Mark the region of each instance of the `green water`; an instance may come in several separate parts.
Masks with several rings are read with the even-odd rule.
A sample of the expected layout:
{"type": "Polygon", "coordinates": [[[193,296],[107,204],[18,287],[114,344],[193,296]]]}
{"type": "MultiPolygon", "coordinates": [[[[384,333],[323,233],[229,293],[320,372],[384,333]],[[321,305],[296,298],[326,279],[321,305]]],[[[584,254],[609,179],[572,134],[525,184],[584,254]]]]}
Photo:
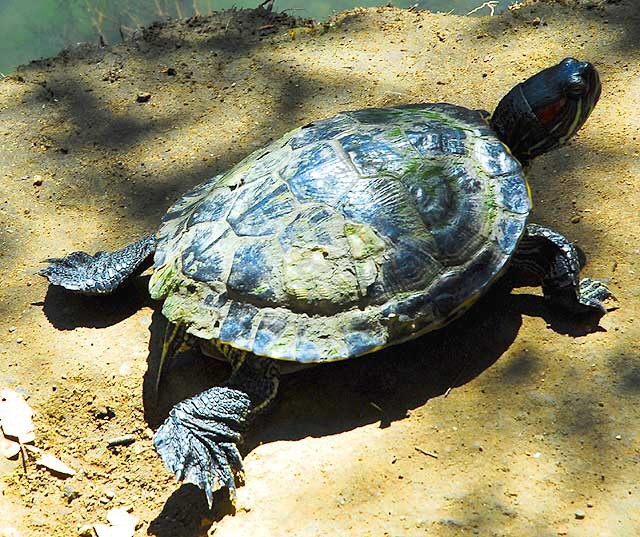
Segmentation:
{"type": "MultiPolygon", "coordinates": [[[[27,63],[33,59],[55,55],[64,48],[79,42],[97,43],[100,35],[106,43],[116,43],[139,27],[147,25],[154,21],[168,17],[188,17],[197,13],[205,14],[212,10],[220,10],[232,7],[255,7],[261,0],[0,0],[0,73],[7,74],[14,70],[17,65],[27,63]]],[[[293,15],[321,20],[338,11],[359,6],[373,6],[386,4],[387,0],[275,0],[274,10],[285,10],[293,15]]],[[[438,12],[452,12],[458,14],[466,14],[483,4],[484,0],[394,0],[394,5],[407,8],[417,3],[417,8],[438,12]]],[[[511,0],[496,0],[496,12],[507,7],[511,0]]],[[[487,6],[475,12],[479,15],[489,15],[491,10],[487,6]]]]}

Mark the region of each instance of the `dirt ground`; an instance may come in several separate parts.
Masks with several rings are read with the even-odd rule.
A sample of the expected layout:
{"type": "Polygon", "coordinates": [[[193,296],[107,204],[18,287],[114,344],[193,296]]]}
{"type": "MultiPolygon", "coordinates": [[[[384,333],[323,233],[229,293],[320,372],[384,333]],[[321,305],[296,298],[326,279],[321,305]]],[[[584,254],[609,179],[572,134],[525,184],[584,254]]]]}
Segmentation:
{"type": "Polygon", "coordinates": [[[640,536],[640,367],[639,204],[640,4],[628,0],[599,7],[536,3],[496,17],[466,18],[387,8],[350,11],[320,25],[262,11],[241,11],[151,27],[132,41],[104,49],[85,47],[28,65],[0,83],[0,264],[3,276],[0,294],[0,383],[26,395],[35,412],[37,443],[79,471],[66,480],[30,463],[26,473],[17,461],[0,461],[0,536],[81,536],[83,525],[101,522],[113,506],[128,506],[139,520],[138,535],[179,536],[366,536],[640,536]],[[157,366],[163,323],[158,304],[149,300],[144,276],[112,298],[79,298],[51,287],[35,273],[44,258],[77,250],[115,249],[155,229],[168,205],[191,186],[225,169],[256,148],[296,126],[346,109],[426,101],[446,101],[490,110],[511,86],[568,54],[595,63],[604,83],[600,104],[571,145],[536,160],[528,170],[535,204],[532,220],[553,227],[576,241],[589,258],[584,275],[608,280],[621,306],[593,327],[559,315],[545,307],[539,289],[509,290],[497,284],[463,319],[434,334],[369,357],[306,370],[286,377],[273,410],[255,425],[245,445],[246,484],[238,490],[236,512],[221,494],[212,512],[196,488],[176,485],[153,449],[151,436],[172,404],[225,378],[226,366],[188,352],[172,371],[158,406],[149,401],[149,382],[157,366]],[[108,449],[108,440],[126,434],[136,435],[134,444],[108,449]],[[150,93],[148,102],[137,102],[138,93],[150,93]]]}

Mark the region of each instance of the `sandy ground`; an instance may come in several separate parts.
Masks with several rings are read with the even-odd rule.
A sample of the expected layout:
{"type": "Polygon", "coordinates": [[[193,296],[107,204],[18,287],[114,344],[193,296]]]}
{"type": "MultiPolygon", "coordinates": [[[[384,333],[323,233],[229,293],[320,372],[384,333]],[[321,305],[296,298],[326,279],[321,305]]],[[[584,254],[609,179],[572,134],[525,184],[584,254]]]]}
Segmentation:
{"type": "Polygon", "coordinates": [[[491,18],[465,18],[384,8],[346,12],[328,24],[316,25],[262,12],[239,12],[153,27],[131,42],[105,49],[84,48],[26,67],[0,83],[0,263],[3,277],[0,295],[0,384],[22,392],[36,411],[37,443],[80,471],[66,481],[30,463],[27,473],[15,461],[0,462],[0,536],[80,535],[79,527],[101,521],[113,506],[129,506],[140,522],[138,533],[162,536],[337,536],[485,535],[490,536],[640,536],[640,438],[638,431],[640,386],[639,195],[640,6],[629,0],[594,8],[541,3],[491,18]],[[599,106],[572,145],[535,160],[529,171],[535,202],[534,221],[553,227],[575,240],[589,257],[585,275],[609,280],[621,307],[605,316],[595,329],[547,310],[537,288],[510,293],[499,284],[462,319],[438,333],[370,357],[311,369],[286,377],[274,409],[256,424],[246,443],[246,486],[239,488],[236,513],[221,495],[211,513],[197,489],[177,486],[155,453],[150,438],[172,404],[225,378],[227,367],[190,353],[172,371],[159,406],[149,403],[149,380],[156,368],[163,323],[158,304],[148,300],[143,277],[111,299],[80,298],[50,287],[35,273],[42,259],[75,250],[114,249],[155,229],[167,206],[192,185],[227,168],[243,156],[295,126],[345,109],[424,101],[446,101],[490,110],[512,85],[568,54],[594,62],[600,71],[604,89],[599,106]],[[109,438],[133,433],[137,440],[128,447],[107,448],[109,438]],[[140,91],[152,95],[147,103],[135,102],[140,91]]]}

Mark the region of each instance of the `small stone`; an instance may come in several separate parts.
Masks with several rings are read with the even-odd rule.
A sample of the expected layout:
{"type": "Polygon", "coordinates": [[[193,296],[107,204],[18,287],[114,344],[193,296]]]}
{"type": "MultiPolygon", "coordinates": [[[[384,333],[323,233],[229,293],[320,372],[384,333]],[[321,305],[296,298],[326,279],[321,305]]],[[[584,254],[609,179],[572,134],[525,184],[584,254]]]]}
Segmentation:
{"type": "Polygon", "coordinates": [[[100,503],[104,504],[108,504],[110,501],[110,499],[104,496],[99,498],[100,503]]]}
{"type": "Polygon", "coordinates": [[[622,438],[622,436],[618,434],[618,435],[615,436],[616,441],[617,440],[621,440],[622,438]]]}
{"type": "Polygon", "coordinates": [[[16,342],[19,344],[23,343],[24,339],[22,338],[17,338],[16,342]]]}
{"type": "Polygon", "coordinates": [[[176,76],[176,71],[174,68],[170,67],[169,67],[161,70],[162,73],[167,75],[168,76],[176,76]]]}
{"type": "Polygon", "coordinates": [[[136,441],[137,439],[136,435],[132,434],[128,434],[109,439],[107,442],[108,447],[126,446],[130,445],[136,441]]]}
{"type": "Polygon", "coordinates": [[[104,405],[100,405],[90,410],[95,419],[110,419],[116,416],[112,409],[104,405]]]}
{"type": "Polygon", "coordinates": [[[9,327],[8,331],[10,332],[8,333],[12,333],[16,331],[18,329],[14,326],[10,326],[12,327],[9,327]]]}
{"type": "Polygon", "coordinates": [[[68,485],[64,485],[63,490],[63,495],[69,504],[70,503],[74,500],[78,498],[81,494],[70,485],[66,484],[68,485]]]}
{"type": "Polygon", "coordinates": [[[33,179],[33,185],[36,186],[41,186],[43,183],[43,177],[39,175],[34,175],[33,179]]]}
{"type": "Polygon", "coordinates": [[[575,518],[579,520],[581,520],[585,518],[586,514],[583,510],[576,510],[574,514],[575,518]]]}
{"type": "Polygon", "coordinates": [[[571,218],[571,223],[579,223],[581,219],[581,216],[577,215],[576,215],[571,218]]]}
{"type": "Polygon", "coordinates": [[[594,507],[594,502],[592,501],[588,501],[586,504],[588,508],[590,508],[594,507]]]}
{"type": "Polygon", "coordinates": [[[116,493],[114,491],[108,490],[110,491],[106,491],[105,494],[106,497],[111,500],[112,499],[116,496],[116,493]]]}
{"type": "Polygon", "coordinates": [[[136,101],[140,103],[148,102],[151,98],[151,94],[147,92],[139,92],[136,97],[136,101]]]}
{"type": "Polygon", "coordinates": [[[81,537],[94,537],[94,533],[92,525],[86,524],[78,527],[78,536],[81,537]]]}

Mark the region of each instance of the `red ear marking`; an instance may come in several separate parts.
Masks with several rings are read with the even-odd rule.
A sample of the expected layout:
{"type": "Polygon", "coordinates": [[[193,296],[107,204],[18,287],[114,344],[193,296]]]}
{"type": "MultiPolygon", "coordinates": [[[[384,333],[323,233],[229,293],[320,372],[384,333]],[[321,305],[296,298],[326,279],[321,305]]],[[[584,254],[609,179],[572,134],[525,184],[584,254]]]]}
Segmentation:
{"type": "Polygon", "coordinates": [[[562,98],[556,101],[545,107],[535,110],[535,113],[541,123],[545,125],[548,125],[554,122],[558,111],[563,108],[566,102],[566,98],[562,98]]]}

